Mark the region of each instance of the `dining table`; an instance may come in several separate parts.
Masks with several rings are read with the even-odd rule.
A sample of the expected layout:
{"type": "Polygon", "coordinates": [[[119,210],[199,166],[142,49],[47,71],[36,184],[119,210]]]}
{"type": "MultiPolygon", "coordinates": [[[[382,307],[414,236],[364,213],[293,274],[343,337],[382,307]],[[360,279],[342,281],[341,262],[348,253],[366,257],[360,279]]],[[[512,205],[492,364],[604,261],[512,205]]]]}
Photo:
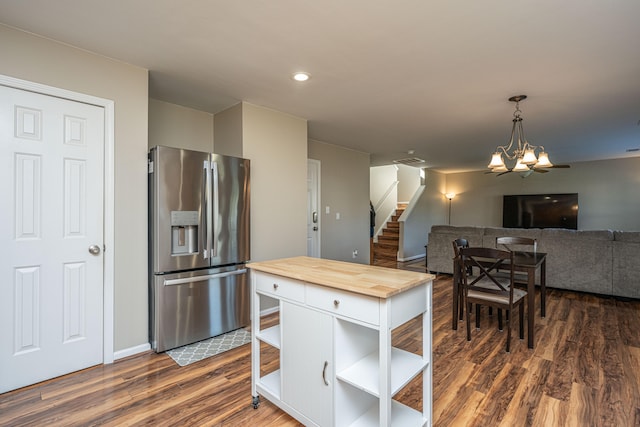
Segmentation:
{"type": "MultiPolygon", "coordinates": [[[[535,330],[535,301],[536,271],[540,270],[540,300],[541,306],[540,315],[543,319],[546,314],[546,263],[547,253],[535,251],[534,252],[524,251],[513,251],[513,257],[514,271],[527,273],[527,322],[528,328],[527,332],[528,348],[534,348],[535,330]]],[[[457,330],[458,317],[458,313],[461,307],[463,297],[460,286],[460,279],[458,276],[458,269],[454,269],[453,286],[453,319],[452,328],[457,330]]]]}

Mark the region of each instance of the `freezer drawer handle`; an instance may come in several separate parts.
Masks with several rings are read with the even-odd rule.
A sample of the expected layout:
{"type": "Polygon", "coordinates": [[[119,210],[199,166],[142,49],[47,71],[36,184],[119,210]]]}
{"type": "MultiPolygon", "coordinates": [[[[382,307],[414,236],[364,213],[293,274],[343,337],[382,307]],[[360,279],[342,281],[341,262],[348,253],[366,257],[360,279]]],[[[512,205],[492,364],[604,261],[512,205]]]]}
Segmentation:
{"type": "Polygon", "coordinates": [[[164,280],[164,285],[167,286],[206,281],[210,279],[215,279],[238,275],[246,273],[248,271],[244,269],[227,272],[208,275],[200,276],[185,278],[164,280]]]}

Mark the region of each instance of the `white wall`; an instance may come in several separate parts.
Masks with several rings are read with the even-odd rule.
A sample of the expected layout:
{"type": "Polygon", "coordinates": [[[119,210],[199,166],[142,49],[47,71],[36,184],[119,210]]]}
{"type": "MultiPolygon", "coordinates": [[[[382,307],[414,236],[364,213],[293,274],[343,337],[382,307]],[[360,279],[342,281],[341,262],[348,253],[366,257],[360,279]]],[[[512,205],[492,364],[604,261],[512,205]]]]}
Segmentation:
{"type": "Polygon", "coordinates": [[[148,131],[148,71],[24,32],[0,25],[0,74],[107,99],[113,100],[115,107],[115,248],[106,248],[114,251],[115,275],[114,279],[115,295],[114,303],[115,330],[114,347],[116,351],[148,343],[147,278],[147,175],[146,171],[148,131]]]}
{"type": "Polygon", "coordinates": [[[399,164],[397,174],[398,182],[399,180],[397,197],[399,203],[405,203],[410,201],[420,186],[420,168],[399,164]]]}
{"type": "MultiPolygon", "coordinates": [[[[508,194],[578,193],[579,201],[578,228],[584,230],[607,229],[633,231],[640,231],[640,156],[622,159],[575,163],[568,169],[553,169],[544,174],[535,173],[526,178],[521,178],[518,174],[512,173],[500,177],[482,172],[472,172],[446,175],[446,188],[442,192],[451,191],[457,194],[452,203],[452,225],[502,226],[502,196],[508,194]]],[[[447,200],[443,197],[442,204],[446,206],[447,200]]]]}
{"type": "Polygon", "coordinates": [[[398,167],[394,165],[372,167],[369,169],[370,181],[370,199],[375,209],[376,214],[374,235],[378,235],[397,208],[398,198],[398,167]]]}
{"type": "Polygon", "coordinates": [[[213,151],[213,114],[149,98],[149,148],[158,145],[207,152],[213,151]]]}
{"type": "Polygon", "coordinates": [[[318,141],[309,140],[308,144],[309,150],[309,158],[321,161],[321,199],[319,208],[321,240],[321,258],[368,264],[370,259],[369,232],[369,154],[352,150],[318,141]],[[357,258],[353,258],[354,249],[358,252],[357,258]],[[330,214],[325,213],[327,205],[330,209],[330,214]],[[340,219],[335,218],[339,212],[340,219]]]}

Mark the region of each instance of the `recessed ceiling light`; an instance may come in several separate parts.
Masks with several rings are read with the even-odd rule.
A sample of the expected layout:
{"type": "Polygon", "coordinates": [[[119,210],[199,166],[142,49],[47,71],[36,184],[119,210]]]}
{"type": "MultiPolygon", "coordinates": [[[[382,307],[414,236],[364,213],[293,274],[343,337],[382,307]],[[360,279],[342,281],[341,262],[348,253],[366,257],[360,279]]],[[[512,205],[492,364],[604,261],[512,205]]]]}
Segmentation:
{"type": "Polygon", "coordinates": [[[305,72],[297,72],[292,75],[292,77],[293,79],[299,82],[304,82],[310,79],[311,75],[305,72]]]}

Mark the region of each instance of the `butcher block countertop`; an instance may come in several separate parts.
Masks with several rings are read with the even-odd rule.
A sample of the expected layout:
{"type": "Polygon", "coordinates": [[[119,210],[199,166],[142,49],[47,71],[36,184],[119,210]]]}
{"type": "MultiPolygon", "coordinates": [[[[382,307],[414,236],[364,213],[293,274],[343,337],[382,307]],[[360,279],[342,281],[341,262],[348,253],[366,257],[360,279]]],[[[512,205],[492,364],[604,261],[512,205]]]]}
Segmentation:
{"type": "Polygon", "coordinates": [[[414,287],[433,280],[435,276],[430,274],[338,261],[301,256],[267,261],[249,263],[247,267],[254,270],[290,278],[310,283],[385,299],[408,290],[414,287]]]}

